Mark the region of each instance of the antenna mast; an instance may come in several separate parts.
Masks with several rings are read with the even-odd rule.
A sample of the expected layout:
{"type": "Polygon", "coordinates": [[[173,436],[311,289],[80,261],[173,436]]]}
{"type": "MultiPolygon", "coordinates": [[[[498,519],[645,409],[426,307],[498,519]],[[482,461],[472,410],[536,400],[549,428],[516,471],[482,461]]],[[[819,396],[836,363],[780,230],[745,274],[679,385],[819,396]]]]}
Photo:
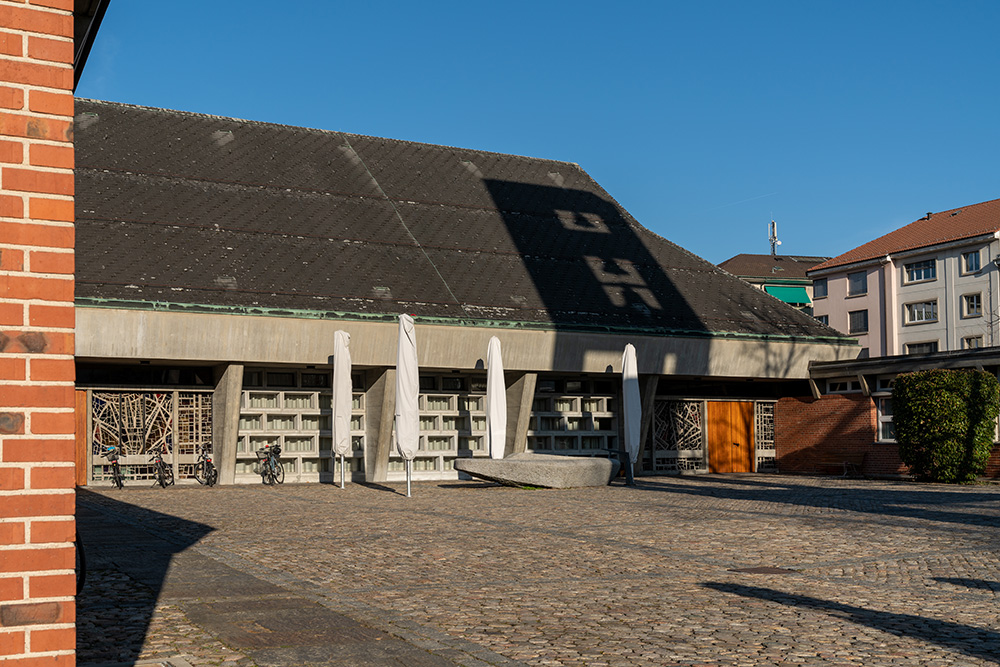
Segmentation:
{"type": "Polygon", "coordinates": [[[777,246],[781,246],[781,241],[777,237],[777,223],[772,219],[769,224],[769,239],[771,250],[771,255],[776,257],[777,246]]]}

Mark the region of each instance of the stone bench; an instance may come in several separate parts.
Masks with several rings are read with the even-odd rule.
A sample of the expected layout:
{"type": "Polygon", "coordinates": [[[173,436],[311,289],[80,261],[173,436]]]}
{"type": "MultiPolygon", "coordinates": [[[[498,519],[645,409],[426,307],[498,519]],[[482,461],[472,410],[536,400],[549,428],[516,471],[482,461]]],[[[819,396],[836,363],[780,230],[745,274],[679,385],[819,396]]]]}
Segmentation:
{"type": "Polygon", "coordinates": [[[571,488],[607,485],[617,474],[620,466],[617,460],[607,458],[551,455],[528,453],[519,453],[497,460],[486,458],[460,458],[454,460],[454,468],[471,476],[509,486],[551,488],[571,488]]]}

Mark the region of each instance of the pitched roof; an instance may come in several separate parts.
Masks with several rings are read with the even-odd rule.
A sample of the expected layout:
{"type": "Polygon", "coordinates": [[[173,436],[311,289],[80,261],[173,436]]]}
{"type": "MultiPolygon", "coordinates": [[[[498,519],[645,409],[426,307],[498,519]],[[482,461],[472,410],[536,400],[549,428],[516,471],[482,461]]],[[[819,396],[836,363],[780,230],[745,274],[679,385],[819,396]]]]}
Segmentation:
{"type": "Polygon", "coordinates": [[[577,164],[81,99],[76,118],[77,299],[79,303],[321,317],[385,319],[403,312],[457,323],[674,333],[838,337],[835,332],[642,227],[577,164]]]}
{"type": "Polygon", "coordinates": [[[882,258],[887,255],[975,237],[1000,231],[1000,198],[990,201],[936,213],[928,213],[925,217],[813,267],[811,271],[815,271],[882,258]]]}
{"type": "Polygon", "coordinates": [[[739,254],[719,264],[719,267],[734,275],[745,278],[798,279],[805,279],[807,270],[830,258],[815,256],[789,256],[762,254],[739,254]]]}

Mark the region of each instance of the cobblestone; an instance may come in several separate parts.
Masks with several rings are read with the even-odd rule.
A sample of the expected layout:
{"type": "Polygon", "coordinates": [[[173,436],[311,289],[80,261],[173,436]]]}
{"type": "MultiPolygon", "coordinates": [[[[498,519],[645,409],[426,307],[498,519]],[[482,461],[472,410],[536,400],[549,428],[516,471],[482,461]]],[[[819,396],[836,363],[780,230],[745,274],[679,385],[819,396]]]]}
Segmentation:
{"type": "MultiPolygon", "coordinates": [[[[708,475],[639,479],[638,486],[559,490],[523,490],[473,483],[414,483],[412,499],[390,485],[322,485],[98,489],[80,492],[80,506],[99,520],[121,519],[173,544],[172,568],[189,563],[216,564],[300,598],[453,664],[474,665],[948,665],[1000,665],[1000,486],[951,486],[769,475],[708,475]]],[[[117,563],[97,559],[79,610],[80,664],[116,661],[115,648],[101,637],[110,626],[120,629],[140,659],[179,657],[193,665],[255,665],[270,656],[247,645],[227,645],[216,628],[199,626],[189,620],[195,604],[238,597],[238,590],[214,591],[208,582],[201,599],[125,575],[117,563]]]]}

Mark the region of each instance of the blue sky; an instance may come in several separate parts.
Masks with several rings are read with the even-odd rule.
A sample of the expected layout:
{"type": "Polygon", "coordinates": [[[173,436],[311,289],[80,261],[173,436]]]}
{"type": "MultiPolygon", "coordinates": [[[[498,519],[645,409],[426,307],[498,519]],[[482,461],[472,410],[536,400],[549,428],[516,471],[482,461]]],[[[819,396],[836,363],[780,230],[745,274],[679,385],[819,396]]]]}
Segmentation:
{"type": "Polygon", "coordinates": [[[932,212],[1000,198],[1000,45],[1000,1],[800,1],[596,2],[342,2],[303,0],[279,4],[254,0],[172,0],[169,15],[155,11],[165,5],[137,0],[112,0],[76,94],[85,97],[577,162],[646,227],[714,263],[743,252],[767,253],[767,222],[776,219],[784,254],[836,255],[932,212]]]}

